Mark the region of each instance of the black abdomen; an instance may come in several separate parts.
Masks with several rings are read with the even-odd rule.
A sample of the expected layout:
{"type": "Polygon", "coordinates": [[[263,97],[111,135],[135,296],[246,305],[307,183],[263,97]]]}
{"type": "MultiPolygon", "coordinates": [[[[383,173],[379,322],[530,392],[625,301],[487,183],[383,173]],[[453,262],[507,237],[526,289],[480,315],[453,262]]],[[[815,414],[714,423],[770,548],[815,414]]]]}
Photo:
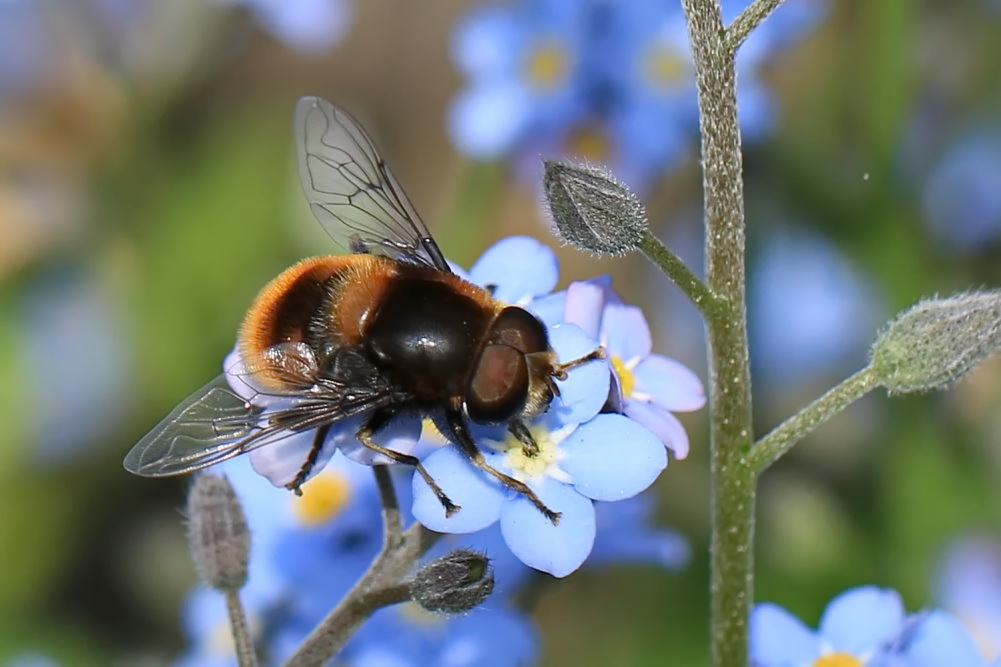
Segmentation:
{"type": "Polygon", "coordinates": [[[399,277],[390,283],[380,305],[365,333],[365,343],[374,362],[391,378],[402,387],[412,392],[419,402],[432,402],[465,394],[465,386],[477,358],[478,349],[493,314],[449,285],[419,277],[399,277]]]}

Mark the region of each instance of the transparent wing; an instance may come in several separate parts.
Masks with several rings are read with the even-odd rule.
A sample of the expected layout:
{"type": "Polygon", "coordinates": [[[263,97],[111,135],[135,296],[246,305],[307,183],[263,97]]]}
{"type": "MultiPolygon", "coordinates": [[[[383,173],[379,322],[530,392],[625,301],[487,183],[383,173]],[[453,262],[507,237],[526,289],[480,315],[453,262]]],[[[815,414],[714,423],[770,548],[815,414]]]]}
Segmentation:
{"type": "Polygon", "coordinates": [[[182,402],[130,450],[124,460],[124,467],[136,475],[154,477],[184,474],[216,464],[257,448],[279,441],[293,434],[340,421],[350,417],[391,403],[393,399],[388,392],[380,390],[347,392],[329,382],[293,396],[289,394],[265,395],[275,400],[266,408],[244,399],[230,388],[225,374],[221,374],[182,402]]]}
{"type": "Polygon", "coordinates": [[[361,126],[344,111],[326,100],[315,97],[304,97],[298,101],[295,113],[298,169],[303,190],[313,213],[328,234],[340,245],[351,252],[383,255],[399,260],[426,265],[447,272],[451,271],[440,250],[408,198],[361,126]]]}

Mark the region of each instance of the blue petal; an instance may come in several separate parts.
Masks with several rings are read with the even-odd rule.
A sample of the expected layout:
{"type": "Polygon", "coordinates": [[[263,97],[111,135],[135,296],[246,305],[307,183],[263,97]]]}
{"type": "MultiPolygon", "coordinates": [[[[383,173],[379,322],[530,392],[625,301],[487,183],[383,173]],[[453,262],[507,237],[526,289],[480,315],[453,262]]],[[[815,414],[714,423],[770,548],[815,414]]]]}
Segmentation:
{"type": "Polygon", "coordinates": [[[536,664],[539,650],[539,640],[535,629],[525,616],[503,608],[494,607],[478,609],[470,613],[449,619],[448,631],[444,636],[445,644],[432,664],[454,667],[474,665],[478,667],[508,667],[512,665],[536,664]]]}
{"type": "Polygon", "coordinates": [[[486,251],[471,269],[470,274],[474,282],[480,285],[496,285],[495,298],[513,304],[528,304],[534,297],[548,293],[555,287],[558,277],[559,266],[555,255],[549,247],[532,238],[523,236],[515,236],[500,241],[486,251]]]}
{"type": "Polygon", "coordinates": [[[829,603],[821,619],[819,633],[834,650],[844,651],[853,655],[861,655],[890,641],[898,635],[904,623],[905,615],[902,601],[897,591],[873,586],[862,586],[843,592],[829,603]]]}
{"type": "Polygon", "coordinates": [[[518,76],[517,66],[523,41],[522,31],[509,10],[501,8],[485,7],[472,12],[454,29],[452,44],[452,57],[458,68],[468,75],[478,77],[518,76]]]}
{"type": "Polygon", "coordinates": [[[466,155],[482,160],[495,159],[512,149],[524,130],[529,117],[530,101],[525,90],[514,82],[498,82],[494,84],[478,84],[459,93],[449,111],[448,128],[453,142],[458,150],[466,155]]]}
{"type": "Polygon", "coordinates": [[[633,370],[635,382],[634,394],[638,394],[657,405],[668,410],[684,412],[697,410],[704,406],[706,399],[703,386],[698,376],[680,362],[660,355],[652,354],[643,359],[633,370]]]}
{"type": "Polygon", "coordinates": [[[816,635],[797,618],[781,607],[770,603],[761,603],[755,606],[750,618],[750,651],[753,664],[763,667],[783,667],[790,665],[810,664],[820,653],[820,642],[816,635]]]}
{"type": "Polygon", "coordinates": [[[686,459],[690,449],[689,439],[684,427],[678,419],[670,412],[649,403],[631,399],[627,399],[624,406],[624,411],[627,416],[642,425],[656,436],[664,446],[671,450],[676,459],[686,459]]]}
{"type": "Polygon", "coordinates": [[[466,533],[480,530],[496,522],[501,513],[501,507],[508,495],[507,491],[469,463],[453,446],[447,446],[434,451],[422,461],[424,467],[453,503],[462,507],[450,517],[446,517],[443,507],[420,474],[415,471],[413,478],[413,514],[416,520],[431,530],[450,533],[466,533]]]}
{"type": "Polygon", "coordinates": [[[505,504],[501,516],[501,527],[504,538],[512,552],[526,565],[559,577],[564,577],[579,568],[591,551],[595,535],[595,515],[592,502],[578,493],[571,487],[546,477],[541,483],[530,485],[540,498],[549,508],[562,513],[559,524],[554,526],[534,505],[523,496],[519,495],[505,504]]]}
{"type": "MultiPolygon", "coordinates": [[[[569,371],[567,381],[556,381],[560,391],[560,397],[554,401],[551,410],[562,423],[579,423],[589,420],[601,409],[608,397],[611,371],[607,362],[598,360],[589,362],[569,371]]],[[[550,342],[562,363],[585,356],[597,348],[597,343],[589,337],[577,326],[572,324],[561,324],[550,329],[550,342]]]]}
{"type": "MultiPolygon", "coordinates": [[[[251,451],[249,457],[254,470],[266,478],[278,488],[292,482],[307,460],[312,449],[316,428],[302,433],[291,433],[283,439],[251,451]]],[[[329,461],[336,449],[328,440],[322,448],[317,460],[310,473],[310,478],[329,461]]]]}
{"type": "Polygon", "coordinates": [[[603,330],[603,341],[607,346],[610,354],[618,357],[628,363],[645,357],[650,354],[652,347],[650,331],[644,315],[638,307],[621,304],[610,304],[605,307],[602,320],[603,330]]]}
{"type": "Polygon", "coordinates": [[[565,321],[579,326],[587,335],[596,340],[600,340],[600,328],[605,298],[606,287],[595,281],[581,281],[572,283],[566,290],[565,312],[564,317],[565,321]]]}
{"type": "Polygon", "coordinates": [[[687,564],[690,559],[691,550],[687,540],[677,532],[652,525],[651,516],[654,506],[652,494],[645,494],[617,502],[595,502],[597,533],[594,546],[588,561],[589,566],[613,563],[653,563],[672,570],[679,569],[687,564]]]}
{"type": "Polygon", "coordinates": [[[967,629],[955,617],[940,611],[933,611],[926,616],[915,629],[913,637],[906,650],[909,667],[936,667],[947,664],[951,667],[983,667],[985,662],[976,644],[967,629]]]}
{"type": "Polygon", "coordinates": [[[633,496],[647,488],[667,465],[667,455],[664,447],[655,435],[633,420],[619,414],[600,414],[574,431],[562,444],[563,457],[560,461],[559,466],[570,475],[577,490],[589,498],[608,501],[621,500],[633,496]]]}
{"type": "Polygon", "coordinates": [[[561,291],[537,298],[525,306],[528,310],[534,314],[546,325],[547,329],[552,327],[565,321],[565,307],[567,296],[566,291],[561,291]]]}
{"type": "MultiPolygon", "coordinates": [[[[417,447],[422,429],[422,421],[417,415],[400,415],[393,419],[373,436],[375,442],[387,448],[401,453],[412,454],[417,447]]],[[[366,465],[396,463],[392,459],[377,453],[362,444],[356,437],[357,432],[368,415],[342,422],[331,433],[330,440],[351,460],[366,465]]]]}
{"type": "Polygon", "coordinates": [[[299,0],[277,3],[266,0],[243,0],[243,4],[253,9],[258,15],[262,23],[269,29],[285,44],[300,51],[317,53],[328,50],[338,42],[347,30],[351,19],[352,5],[342,0],[299,0]]]}

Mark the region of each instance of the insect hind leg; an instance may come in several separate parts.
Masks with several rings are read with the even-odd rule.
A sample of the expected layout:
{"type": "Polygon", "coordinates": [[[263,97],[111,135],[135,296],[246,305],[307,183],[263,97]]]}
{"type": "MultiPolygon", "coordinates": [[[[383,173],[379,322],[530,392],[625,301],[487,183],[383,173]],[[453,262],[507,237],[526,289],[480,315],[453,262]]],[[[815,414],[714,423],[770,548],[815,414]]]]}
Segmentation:
{"type": "Polygon", "coordinates": [[[356,438],[367,448],[390,459],[395,463],[412,466],[422,477],[434,494],[444,509],[446,517],[450,517],[458,511],[461,507],[450,500],[434,479],[421,463],[417,457],[384,447],[373,440],[374,434],[384,425],[388,422],[389,416],[384,414],[376,413],[357,431],[356,438]]]}
{"type": "Polygon", "coordinates": [[[326,424],[317,428],[314,435],[313,443],[305,461],[293,480],[284,486],[298,496],[304,495],[301,488],[306,481],[314,466],[328,434],[332,424],[326,424]]]}

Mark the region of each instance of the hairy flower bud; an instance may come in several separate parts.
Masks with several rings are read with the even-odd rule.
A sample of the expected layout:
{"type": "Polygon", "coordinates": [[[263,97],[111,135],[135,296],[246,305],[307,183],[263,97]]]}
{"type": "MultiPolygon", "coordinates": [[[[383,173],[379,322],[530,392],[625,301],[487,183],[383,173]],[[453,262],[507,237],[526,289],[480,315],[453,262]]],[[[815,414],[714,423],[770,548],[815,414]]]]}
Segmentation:
{"type": "Polygon", "coordinates": [[[457,549],[424,565],[416,574],[411,585],[411,598],[427,611],[449,614],[463,613],[476,607],[493,591],[494,585],[493,571],[486,556],[468,549],[457,549]]]}
{"type": "Polygon", "coordinates": [[[239,590],[246,582],[249,556],[250,536],[243,508],[227,478],[201,472],[195,478],[188,495],[187,509],[189,546],[200,578],[213,588],[222,591],[239,590]]]}
{"type": "Polygon", "coordinates": [[[638,249],[647,226],[645,210],[638,198],[605,169],[593,166],[550,161],[545,161],[543,183],[548,205],[559,235],[567,243],[580,249],[600,255],[622,255],[638,249]]]}
{"type": "Polygon", "coordinates": [[[962,378],[980,362],[1001,348],[1001,291],[990,291],[959,294],[948,298],[923,300],[891,321],[871,348],[871,365],[880,382],[893,394],[945,388],[962,378]]]}

